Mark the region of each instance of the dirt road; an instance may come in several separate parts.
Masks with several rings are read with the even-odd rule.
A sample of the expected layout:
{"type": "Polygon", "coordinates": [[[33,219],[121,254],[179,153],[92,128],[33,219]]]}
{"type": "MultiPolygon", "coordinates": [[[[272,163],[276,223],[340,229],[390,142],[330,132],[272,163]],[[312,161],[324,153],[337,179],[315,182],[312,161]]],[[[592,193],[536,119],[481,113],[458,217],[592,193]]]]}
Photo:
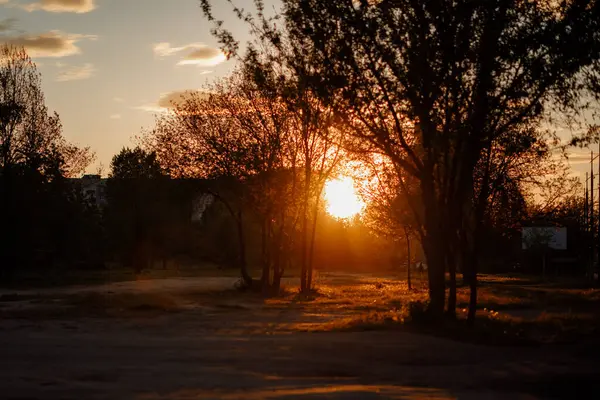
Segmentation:
{"type": "MultiPolygon", "coordinates": [[[[346,399],[413,398],[508,399],[575,398],[596,381],[600,371],[597,361],[600,351],[588,345],[517,348],[476,346],[432,337],[399,332],[336,332],[308,333],[264,328],[298,316],[294,313],[261,304],[238,306],[227,303],[212,303],[158,313],[154,310],[116,317],[57,316],[50,318],[18,314],[0,321],[0,399],[153,399],[157,398],[180,399],[346,399]]],[[[230,284],[231,279],[214,281],[207,286],[187,278],[185,283],[172,280],[112,285],[108,287],[79,288],[77,293],[100,291],[180,292],[186,288],[211,290],[230,284]]],[[[20,301],[4,302],[1,307],[14,307],[20,301]]]]}

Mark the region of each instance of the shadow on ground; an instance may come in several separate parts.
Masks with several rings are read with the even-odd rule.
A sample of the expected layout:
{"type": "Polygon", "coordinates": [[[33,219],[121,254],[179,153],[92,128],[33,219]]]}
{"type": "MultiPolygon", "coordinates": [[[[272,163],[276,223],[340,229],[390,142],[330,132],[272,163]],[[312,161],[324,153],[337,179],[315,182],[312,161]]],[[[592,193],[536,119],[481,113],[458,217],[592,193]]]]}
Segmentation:
{"type": "Polygon", "coordinates": [[[0,367],[3,372],[0,388],[1,398],[87,399],[156,398],[177,399],[419,399],[423,398],[498,399],[572,398],[595,385],[600,372],[597,361],[600,354],[598,343],[591,341],[559,346],[503,347],[482,346],[395,330],[359,332],[315,332],[312,328],[365,311],[378,312],[423,295],[419,290],[408,292],[403,282],[385,278],[349,276],[324,281],[318,296],[307,300],[291,294],[289,298],[264,300],[252,295],[228,291],[230,280],[204,282],[192,279],[126,283],[92,288],[0,294],[0,367]]]}

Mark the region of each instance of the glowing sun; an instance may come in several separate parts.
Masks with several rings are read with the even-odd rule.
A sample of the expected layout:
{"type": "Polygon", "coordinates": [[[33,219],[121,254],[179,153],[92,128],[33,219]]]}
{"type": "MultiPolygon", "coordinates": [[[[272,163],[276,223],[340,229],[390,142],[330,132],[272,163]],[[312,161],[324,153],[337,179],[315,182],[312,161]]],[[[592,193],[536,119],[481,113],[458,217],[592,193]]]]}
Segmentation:
{"type": "Polygon", "coordinates": [[[353,181],[350,177],[344,177],[332,180],[329,180],[326,184],[324,190],[324,197],[325,199],[327,212],[335,218],[344,219],[348,219],[360,213],[363,209],[365,205],[356,192],[353,181]]]}

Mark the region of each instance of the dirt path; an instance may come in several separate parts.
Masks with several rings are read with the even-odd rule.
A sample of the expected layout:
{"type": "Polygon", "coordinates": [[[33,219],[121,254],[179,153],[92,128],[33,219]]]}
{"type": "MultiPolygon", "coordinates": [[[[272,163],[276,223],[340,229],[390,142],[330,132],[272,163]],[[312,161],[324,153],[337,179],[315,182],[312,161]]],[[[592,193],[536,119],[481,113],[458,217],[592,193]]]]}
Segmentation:
{"type": "Polygon", "coordinates": [[[63,288],[58,287],[38,289],[17,290],[5,289],[0,289],[0,296],[13,295],[19,295],[23,296],[34,295],[42,295],[46,296],[72,294],[89,293],[93,292],[104,293],[109,292],[118,293],[162,292],[201,291],[210,291],[225,290],[233,288],[238,279],[229,277],[201,277],[197,278],[189,277],[184,278],[146,279],[132,281],[116,282],[97,285],[86,285],[74,286],[63,288]]]}
{"type": "MultiPolygon", "coordinates": [[[[62,316],[53,318],[14,317],[0,320],[0,399],[42,398],[47,399],[221,399],[302,399],[306,398],[345,399],[413,398],[510,399],[573,398],[575,387],[580,390],[595,383],[600,371],[597,361],[599,354],[598,348],[584,345],[537,348],[518,348],[477,346],[402,332],[338,332],[310,333],[276,328],[288,321],[317,319],[299,308],[285,309],[257,302],[229,304],[226,300],[204,304],[205,297],[199,296],[197,306],[158,313],[154,310],[113,317],[62,316]]],[[[152,293],[213,290],[227,288],[232,279],[196,280],[187,278],[113,284],[103,287],[70,289],[76,292],[47,292],[52,295],[94,292],[152,293]]]]}

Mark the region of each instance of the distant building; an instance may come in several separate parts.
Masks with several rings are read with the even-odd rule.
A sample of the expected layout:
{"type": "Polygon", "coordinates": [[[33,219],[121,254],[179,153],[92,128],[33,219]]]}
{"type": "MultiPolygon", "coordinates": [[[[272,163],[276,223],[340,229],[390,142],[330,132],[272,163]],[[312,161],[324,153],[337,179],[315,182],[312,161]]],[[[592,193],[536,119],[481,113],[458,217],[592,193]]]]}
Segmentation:
{"type": "Polygon", "coordinates": [[[192,202],[192,211],[191,222],[201,222],[203,218],[205,211],[214,203],[215,199],[213,195],[208,193],[201,193],[196,195],[192,202]]]}
{"type": "Polygon", "coordinates": [[[80,184],[82,193],[85,198],[93,204],[99,207],[105,207],[108,203],[106,191],[106,185],[107,179],[102,178],[100,175],[84,175],[82,178],[74,180],[80,184]]]}

